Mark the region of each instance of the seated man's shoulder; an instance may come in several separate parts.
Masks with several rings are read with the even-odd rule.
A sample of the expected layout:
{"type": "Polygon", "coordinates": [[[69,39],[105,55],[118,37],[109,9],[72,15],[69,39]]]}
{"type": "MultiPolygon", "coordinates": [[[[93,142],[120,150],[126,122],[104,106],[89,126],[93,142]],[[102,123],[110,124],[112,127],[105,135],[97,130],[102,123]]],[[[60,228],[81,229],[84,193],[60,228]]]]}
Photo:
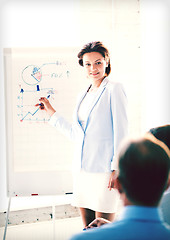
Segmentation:
{"type": "Polygon", "coordinates": [[[170,228],[166,227],[161,224],[158,226],[158,229],[155,229],[155,225],[154,227],[150,229],[150,223],[146,228],[146,224],[142,224],[144,228],[147,231],[144,231],[140,224],[138,222],[132,221],[118,221],[113,223],[102,225],[101,227],[89,229],[73,236],[70,240],[97,240],[101,240],[105,239],[109,240],[113,240],[113,235],[115,240],[116,239],[123,240],[127,239],[127,235],[129,237],[128,239],[136,240],[137,235],[138,235],[138,239],[153,239],[153,231],[151,230],[156,230],[154,234],[154,239],[159,239],[160,234],[164,237],[161,239],[169,240],[170,238],[170,228]]]}
{"type": "MultiPolygon", "coordinates": [[[[119,232],[116,227],[117,224],[110,223],[108,224],[103,225],[100,227],[88,229],[87,230],[73,236],[70,240],[86,240],[84,239],[93,240],[101,240],[105,239],[109,240],[113,239],[113,237],[112,233],[117,235],[119,232]]],[[[119,222],[118,226],[120,224],[119,222]]]]}

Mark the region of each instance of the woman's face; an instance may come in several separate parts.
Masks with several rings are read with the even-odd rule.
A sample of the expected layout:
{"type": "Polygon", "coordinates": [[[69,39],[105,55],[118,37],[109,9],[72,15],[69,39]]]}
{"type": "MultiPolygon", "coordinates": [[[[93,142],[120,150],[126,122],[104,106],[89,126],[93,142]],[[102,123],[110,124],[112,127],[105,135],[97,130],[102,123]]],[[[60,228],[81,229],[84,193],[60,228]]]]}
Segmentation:
{"type": "Polygon", "coordinates": [[[83,56],[83,65],[85,69],[87,76],[87,77],[93,81],[102,81],[105,75],[105,70],[107,66],[107,63],[103,56],[100,53],[96,52],[91,52],[89,53],[85,53],[83,56]]]}

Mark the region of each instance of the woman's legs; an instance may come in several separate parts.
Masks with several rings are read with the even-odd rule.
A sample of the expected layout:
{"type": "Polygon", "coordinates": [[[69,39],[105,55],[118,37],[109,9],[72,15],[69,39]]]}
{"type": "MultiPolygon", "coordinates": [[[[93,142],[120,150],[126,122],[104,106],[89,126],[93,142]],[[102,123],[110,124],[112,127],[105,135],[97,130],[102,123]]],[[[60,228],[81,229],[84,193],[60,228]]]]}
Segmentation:
{"type": "Polygon", "coordinates": [[[108,220],[112,222],[114,221],[115,217],[115,213],[110,213],[96,212],[96,213],[95,217],[98,218],[103,218],[108,220]]]}
{"type": "Polygon", "coordinates": [[[96,212],[90,209],[84,208],[80,208],[80,211],[82,219],[84,226],[85,227],[89,224],[96,218],[104,218],[112,222],[113,222],[115,217],[115,213],[110,213],[96,212]]]}
{"type": "Polygon", "coordinates": [[[82,219],[84,226],[85,227],[92,222],[95,218],[95,211],[94,211],[90,209],[84,208],[80,208],[80,211],[82,219]]]}

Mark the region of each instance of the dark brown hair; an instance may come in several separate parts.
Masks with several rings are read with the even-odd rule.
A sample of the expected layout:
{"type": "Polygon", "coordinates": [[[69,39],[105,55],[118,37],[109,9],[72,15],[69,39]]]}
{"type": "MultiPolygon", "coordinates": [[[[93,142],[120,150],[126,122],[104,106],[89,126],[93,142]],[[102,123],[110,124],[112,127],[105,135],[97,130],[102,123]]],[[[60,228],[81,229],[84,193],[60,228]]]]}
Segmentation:
{"type": "Polygon", "coordinates": [[[169,151],[165,144],[155,139],[155,140],[145,138],[138,141],[132,141],[124,146],[121,151],[119,157],[119,174],[118,178],[122,186],[125,193],[129,200],[138,205],[153,206],[157,206],[165,189],[167,185],[170,168],[170,164],[169,151]]]}
{"type": "Polygon", "coordinates": [[[108,58],[108,66],[106,68],[105,72],[107,76],[110,74],[111,70],[110,60],[109,53],[108,49],[104,46],[102,42],[98,41],[94,41],[96,42],[91,42],[85,45],[84,46],[78,54],[79,62],[80,65],[83,66],[83,55],[86,53],[97,52],[101,54],[105,59],[108,58]]]}
{"type": "Polygon", "coordinates": [[[161,141],[163,141],[168,147],[170,150],[170,125],[168,124],[166,125],[165,125],[153,128],[152,128],[148,131],[155,136],[155,137],[161,141]]]}

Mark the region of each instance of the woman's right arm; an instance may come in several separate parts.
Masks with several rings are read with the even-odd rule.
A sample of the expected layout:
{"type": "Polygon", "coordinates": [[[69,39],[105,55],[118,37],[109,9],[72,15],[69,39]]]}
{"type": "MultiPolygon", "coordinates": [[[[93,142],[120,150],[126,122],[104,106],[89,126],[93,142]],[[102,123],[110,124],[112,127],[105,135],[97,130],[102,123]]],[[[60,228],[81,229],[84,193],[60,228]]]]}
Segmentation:
{"type": "Polygon", "coordinates": [[[39,106],[40,110],[45,110],[50,117],[49,124],[54,127],[60,132],[64,135],[71,140],[74,140],[75,137],[73,133],[73,129],[72,124],[71,124],[62,117],[63,116],[58,115],[56,111],[52,106],[47,98],[43,97],[42,96],[39,100],[40,104],[36,104],[35,106],[39,106]]]}

